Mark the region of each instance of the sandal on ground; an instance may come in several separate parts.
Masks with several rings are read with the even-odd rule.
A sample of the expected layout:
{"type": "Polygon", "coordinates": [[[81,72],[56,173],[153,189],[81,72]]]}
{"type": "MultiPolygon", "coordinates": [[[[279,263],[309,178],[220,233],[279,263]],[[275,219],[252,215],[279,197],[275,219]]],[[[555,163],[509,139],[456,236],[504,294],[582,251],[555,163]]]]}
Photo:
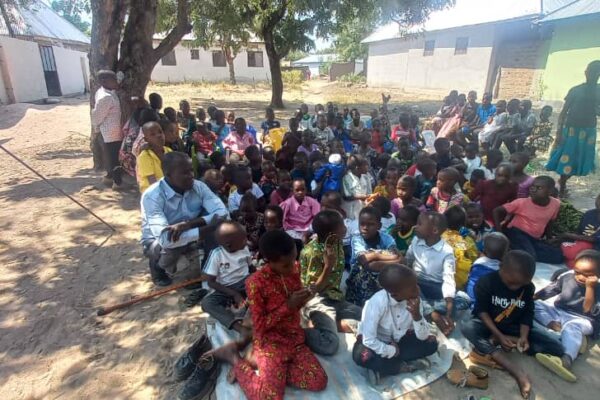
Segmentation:
{"type": "Polygon", "coordinates": [[[480,354],[475,351],[471,351],[469,354],[469,360],[474,363],[496,369],[503,370],[504,368],[495,361],[494,361],[490,355],[486,355],[480,354]]]}
{"type": "Polygon", "coordinates": [[[587,336],[583,336],[581,345],[578,353],[581,355],[585,354],[587,350],[588,346],[588,341],[587,336]]]}
{"type": "Polygon", "coordinates": [[[488,371],[480,367],[475,366],[471,366],[468,371],[464,371],[457,369],[453,369],[447,372],[447,379],[455,385],[459,387],[471,387],[486,390],[488,387],[489,382],[488,371]]]}
{"type": "Polygon", "coordinates": [[[541,353],[537,353],[535,357],[538,362],[551,371],[566,381],[574,383],[577,379],[573,373],[563,366],[562,361],[559,357],[541,353]]]}

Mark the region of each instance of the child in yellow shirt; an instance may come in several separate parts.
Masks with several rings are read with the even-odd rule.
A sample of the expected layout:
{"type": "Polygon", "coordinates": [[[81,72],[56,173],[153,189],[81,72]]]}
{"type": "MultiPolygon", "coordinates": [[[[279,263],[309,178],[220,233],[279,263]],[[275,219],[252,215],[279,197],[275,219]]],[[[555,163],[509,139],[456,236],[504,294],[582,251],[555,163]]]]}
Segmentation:
{"type": "Polygon", "coordinates": [[[136,176],[140,192],[143,193],[149,186],[163,177],[162,164],[162,157],[167,153],[173,151],[165,145],[165,137],[160,125],[156,122],[148,122],[142,126],[142,130],[147,147],[141,151],[136,160],[136,176]]]}
{"type": "Polygon", "coordinates": [[[456,261],[456,265],[455,278],[457,290],[463,290],[468,278],[469,273],[472,265],[479,255],[475,242],[470,236],[463,237],[459,231],[465,224],[466,214],[463,208],[459,206],[453,206],[444,211],[448,226],[447,230],[442,234],[442,238],[453,248],[456,261]]]}
{"type": "Polygon", "coordinates": [[[380,182],[380,184],[375,187],[373,193],[384,197],[391,201],[392,200],[397,197],[396,188],[397,183],[399,178],[399,171],[394,168],[385,168],[383,175],[384,180],[380,182]]]}

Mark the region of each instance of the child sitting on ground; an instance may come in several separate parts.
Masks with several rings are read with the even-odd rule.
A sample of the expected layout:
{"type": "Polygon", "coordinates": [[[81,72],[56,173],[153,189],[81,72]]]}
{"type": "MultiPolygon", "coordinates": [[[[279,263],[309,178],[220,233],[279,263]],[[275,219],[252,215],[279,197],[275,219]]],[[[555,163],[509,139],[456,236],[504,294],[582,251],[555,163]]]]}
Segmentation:
{"type": "Polygon", "coordinates": [[[469,180],[464,183],[463,188],[463,192],[466,196],[470,197],[474,194],[475,189],[480,182],[485,180],[485,175],[483,169],[477,169],[472,172],[469,180]]]}
{"type": "Polygon", "coordinates": [[[160,126],[163,131],[165,138],[165,147],[169,147],[171,150],[175,151],[186,152],[185,146],[183,141],[179,135],[177,124],[164,119],[159,121],[160,126]]]}
{"type": "Polygon", "coordinates": [[[511,155],[510,159],[513,169],[513,173],[511,181],[518,184],[517,198],[525,198],[529,196],[529,189],[532,183],[533,183],[534,177],[525,174],[524,170],[529,162],[529,154],[522,152],[516,152],[511,155]]]}
{"type": "Polygon", "coordinates": [[[402,372],[410,372],[414,370],[408,362],[429,356],[437,352],[438,344],[434,336],[430,336],[431,327],[424,317],[415,272],[405,266],[398,264],[392,264],[384,267],[379,276],[379,281],[382,289],[375,293],[366,303],[362,312],[362,318],[359,326],[357,339],[352,352],[352,358],[357,365],[367,368],[373,384],[377,384],[380,376],[395,375],[402,372]]]}
{"type": "Polygon", "coordinates": [[[427,201],[430,195],[432,189],[436,184],[436,179],[437,167],[435,161],[434,161],[427,157],[422,157],[416,164],[417,169],[420,173],[419,175],[415,175],[417,184],[414,197],[418,198],[423,203],[427,201]]]}
{"type": "Polygon", "coordinates": [[[389,200],[384,197],[378,196],[368,204],[378,210],[381,216],[381,220],[382,226],[381,230],[387,233],[389,228],[395,226],[396,222],[396,219],[394,215],[390,213],[391,208],[391,204],[389,200]]]}
{"type": "Polygon", "coordinates": [[[240,201],[239,209],[232,213],[232,219],[238,222],[245,228],[247,239],[247,245],[250,251],[254,254],[258,249],[258,244],[260,236],[264,233],[264,214],[257,211],[257,201],[255,196],[250,192],[246,192],[242,197],[240,201]]]}
{"type": "Polygon", "coordinates": [[[473,304],[475,301],[475,286],[480,278],[492,272],[498,271],[502,260],[508,250],[509,242],[505,235],[498,232],[493,232],[488,234],[483,241],[483,255],[475,260],[471,267],[465,287],[465,291],[473,304]]]}
{"type": "Polygon", "coordinates": [[[468,182],[471,178],[471,174],[476,170],[480,169],[482,166],[482,161],[478,154],[478,148],[477,144],[473,143],[468,143],[465,147],[465,156],[463,159],[464,164],[466,165],[466,169],[464,173],[464,177],[468,182]]]}
{"type": "Polygon", "coordinates": [[[204,123],[197,123],[197,129],[192,135],[192,141],[194,145],[196,153],[196,157],[199,159],[205,159],[209,156],[214,152],[216,148],[217,136],[214,132],[209,131],[204,123]]]}
{"type": "Polygon", "coordinates": [[[251,173],[248,167],[243,166],[239,166],[234,170],[232,179],[235,186],[236,184],[236,189],[230,193],[228,200],[228,208],[230,212],[236,211],[239,207],[242,196],[249,191],[252,193],[257,200],[259,210],[264,209],[265,204],[264,194],[257,184],[253,182],[251,173]]]}
{"type": "Polygon", "coordinates": [[[247,147],[244,151],[244,155],[247,161],[248,161],[247,166],[250,168],[253,182],[258,184],[261,179],[263,174],[262,167],[262,159],[259,147],[254,145],[247,147]]]}
{"type": "Polygon", "coordinates": [[[426,207],[430,210],[441,213],[443,213],[449,208],[453,206],[462,206],[467,203],[466,198],[462,192],[456,190],[456,185],[460,178],[459,172],[455,168],[449,167],[442,170],[438,173],[436,185],[431,191],[426,203],[426,207]]]}
{"type": "Polygon", "coordinates": [[[209,353],[217,359],[231,364],[234,376],[248,400],[283,399],[286,384],[312,391],[323,391],[327,384],[327,376],[316,357],[305,344],[305,334],[300,324],[300,310],[313,295],[307,287],[303,289],[296,261],[296,247],[292,238],[283,231],[270,231],[261,237],[259,245],[261,254],[267,261],[267,265],[248,278],[246,288],[253,330],[253,352],[254,364],[240,357],[237,342],[230,343],[209,353]]]}
{"type": "Polygon", "coordinates": [[[535,178],[530,190],[530,197],[522,199],[517,199],[512,202],[496,208],[493,213],[495,228],[499,231],[503,231],[509,239],[511,248],[515,250],[522,250],[534,256],[536,261],[553,264],[560,264],[564,260],[560,249],[541,240],[552,221],[556,219],[560,208],[560,201],[550,196],[550,192],[554,189],[555,180],[548,176],[540,176],[535,178]]]}
{"type": "Polygon", "coordinates": [[[531,135],[528,140],[526,146],[525,144],[526,151],[532,158],[536,156],[537,151],[544,153],[548,151],[554,139],[551,135],[553,128],[553,123],[549,121],[554,109],[550,106],[547,105],[541,108],[539,123],[534,128],[531,135]]]}
{"type": "Polygon", "coordinates": [[[325,164],[315,172],[314,176],[315,182],[323,182],[319,196],[323,193],[330,191],[340,191],[345,170],[342,157],[340,154],[331,154],[328,160],[329,162],[325,164]]]}
{"type": "Polygon", "coordinates": [[[468,235],[464,236],[459,232],[464,228],[466,220],[466,214],[463,208],[459,206],[454,206],[447,209],[444,213],[447,223],[447,229],[442,235],[442,239],[451,246],[454,251],[455,261],[456,259],[455,276],[456,288],[463,291],[473,262],[480,256],[473,238],[468,235]]]}
{"type": "Polygon", "coordinates": [[[298,147],[297,151],[300,152],[305,153],[308,157],[312,153],[316,151],[319,151],[319,147],[313,142],[313,134],[310,130],[306,130],[301,134],[302,140],[302,144],[298,147]]]}
{"type": "Polygon", "coordinates": [[[404,255],[408,249],[414,237],[414,227],[416,224],[420,213],[419,209],[411,205],[407,205],[406,207],[401,208],[398,212],[395,225],[388,228],[388,232],[394,239],[396,243],[396,247],[400,253],[404,255]]]}
{"type": "Polygon", "coordinates": [[[262,132],[263,136],[263,143],[264,141],[264,137],[268,135],[270,130],[274,128],[280,128],[281,125],[280,122],[275,119],[275,113],[273,109],[274,108],[268,107],[265,110],[265,121],[262,122],[261,127],[262,132]]]}
{"type": "Polygon", "coordinates": [[[414,197],[417,185],[417,181],[413,176],[405,175],[398,179],[396,187],[396,197],[391,202],[391,212],[397,219],[401,209],[408,206],[412,206],[420,210],[423,208],[423,204],[418,198],[414,197]]]}
{"type": "Polygon", "coordinates": [[[475,241],[478,250],[483,252],[483,241],[486,235],[493,232],[493,228],[485,221],[483,212],[480,205],[476,203],[469,203],[465,206],[466,218],[466,228],[468,229],[468,233],[475,241]]]}
{"type": "Polygon", "coordinates": [[[204,172],[202,180],[209,188],[209,189],[219,197],[224,204],[227,203],[228,195],[225,195],[223,188],[225,184],[224,179],[221,173],[218,169],[209,169],[204,172]]]}
{"type": "Polygon", "coordinates": [[[249,269],[251,264],[251,254],[246,245],[246,233],[242,225],[236,222],[223,221],[215,232],[216,240],[219,246],[210,252],[203,273],[207,277],[208,287],[214,291],[204,298],[201,303],[202,309],[228,329],[233,329],[243,335],[250,334],[249,330],[242,325],[246,297],[245,282],[250,273],[249,269]],[[236,315],[231,309],[231,305],[242,310],[236,315]]]}
{"type": "Polygon", "coordinates": [[[173,150],[165,146],[165,137],[160,125],[156,122],[148,122],[143,125],[142,130],[144,138],[147,144],[148,148],[140,152],[136,159],[136,175],[140,193],[143,193],[152,184],[163,178],[162,161],[163,155],[173,150]]]}
{"type": "Polygon", "coordinates": [[[482,169],[484,171],[485,179],[488,180],[494,179],[495,175],[495,171],[498,166],[503,162],[503,154],[500,150],[496,149],[490,149],[486,155],[486,161],[482,169]]]}
{"type": "Polygon", "coordinates": [[[243,156],[247,147],[257,144],[255,140],[251,133],[247,131],[247,127],[246,122],[244,118],[239,117],[235,119],[234,127],[233,125],[234,130],[231,131],[223,141],[222,144],[225,149],[229,149],[233,152],[241,156],[243,156]]]}
{"type": "Polygon", "coordinates": [[[600,195],[598,195],[595,202],[595,209],[591,209],[584,213],[579,223],[577,230],[573,233],[564,233],[558,237],[562,241],[561,246],[562,252],[565,258],[565,262],[569,268],[573,268],[575,258],[581,251],[591,249],[600,250],[600,195]]]}
{"type": "Polygon", "coordinates": [[[564,351],[560,342],[544,329],[533,324],[534,310],[533,298],[535,287],[531,281],[536,269],[536,263],[532,256],[521,250],[513,250],[508,252],[501,263],[499,271],[492,272],[480,278],[475,286],[475,302],[472,319],[464,322],[461,329],[464,336],[470,341],[474,348],[469,357],[472,362],[494,368],[504,368],[516,379],[522,398],[528,399],[531,391],[531,383],[526,373],[504,355],[502,350],[508,351],[515,349],[529,354],[546,353],[562,357],[564,351]]]}
{"type": "Polygon", "coordinates": [[[384,197],[391,201],[397,197],[397,192],[396,187],[400,176],[398,170],[395,168],[386,168],[382,173],[384,180],[380,184],[376,186],[372,193],[374,193],[384,197]]]}
{"type": "Polygon", "coordinates": [[[313,176],[310,170],[309,165],[309,158],[305,153],[301,152],[296,152],[293,157],[293,168],[290,173],[292,179],[303,179],[305,182],[307,188],[309,188],[312,180],[313,180],[313,176]]]}
{"type": "Polygon", "coordinates": [[[269,204],[278,205],[289,198],[292,194],[291,190],[292,188],[292,179],[290,175],[289,171],[283,169],[279,169],[277,173],[277,179],[278,185],[276,189],[271,193],[269,204]]]}
{"type": "Polygon", "coordinates": [[[347,281],[346,299],[355,304],[362,307],[371,296],[380,289],[378,278],[379,273],[386,264],[402,262],[402,256],[398,254],[394,240],[390,235],[381,231],[381,214],[373,207],[365,207],[360,211],[359,220],[359,234],[352,237],[351,242],[351,271],[347,281]]]}
{"type": "Polygon", "coordinates": [[[562,378],[570,382],[576,382],[576,376],[570,371],[573,362],[579,353],[581,348],[586,348],[586,336],[593,334],[594,338],[598,337],[600,325],[600,290],[598,284],[600,273],[600,252],[593,250],[585,250],[577,255],[573,269],[560,275],[556,280],[535,294],[535,319],[549,329],[560,333],[565,352],[561,359],[549,354],[540,353],[535,356],[539,362],[562,378]],[[543,301],[557,296],[553,302],[543,301]]]}
{"type": "Polygon", "coordinates": [[[361,210],[365,205],[365,201],[372,192],[372,188],[370,179],[368,175],[368,169],[369,165],[366,159],[359,155],[352,155],[348,160],[348,171],[342,181],[342,189],[344,200],[343,207],[349,219],[357,219],[361,210]]]}
{"type": "Polygon", "coordinates": [[[479,182],[471,196],[471,200],[479,202],[483,211],[485,220],[491,224],[493,221],[493,213],[496,208],[517,199],[517,194],[518,184],[511,182],[512,172],[512,168],[511,164],[502,164],[496,168],[495,178],[489,180],[485,180],[479,182]]]}
{"type": "Polygon", "coordinates": [[[258,181],[259,188],[263,191],[265,199],[270,199],[272,193],[276,190],[277,186],[277,170],[274,163],[268,160],[262,161],[261,171],[262,169],[262,175],[259,182],[258,181]]]}
{"type": "Polygon", "coordinates": [[[322,210],[313,218],[312,229],[317,237],[309,242],[302,250],[300,257],[301,275],[303,286],[308,288],[314,293],[314,297],[308,301],[302,310],[303,317],[312,322],[312,327],[305,330],[306,338],[306,343],[315,353],[325,355],[332,355],[336,353],[339,345],[338,333],[338,326],[340,331],[352,333],[351,326],[357,323],[344,320],[360,320],[361,311],[360,307],[346,301],[340,287],[345,264],[342,243],[346,230],[342,216],[338,212],[331,210],[322,210]]]}
{"type": "Polygon", "coordinates": [[[410,148],[410,144],[408,138],[400,138],[397,143],[398,151],[392,154],[392,158],[399,160],[400,164],[398,169],[399,171],[399,175],[405,174],[410,167],[415,163],[416,156],[414,151],[410,148]]]}
{"type": "Polygon", "coordinates": [[[280,204],[283,211],[283,225],[286,232],[295,239],[301,239],[303,243],[307,243],[310,236],[310,231],[313,218],[320,210],[320,204],[314,199],[306,195],[307,191],[305,183],[303,179],[294,179],[292,186],[292,196],[280,204]]]}
{"type": "Polygon", "coordinates": [[[453,313],[454,297],[456,292],[455,271],[456,262],[452,247],[441,238],[447,227],[445,217],[441,214],[431,211],[427,211],[419,216],[415,230],[416,237],[412,242],[406,254],[406,264],[415,270],[425,309],[425,316],[434,322],[446,337],[454,328],[454,323],[451,317],[453,313]]]}

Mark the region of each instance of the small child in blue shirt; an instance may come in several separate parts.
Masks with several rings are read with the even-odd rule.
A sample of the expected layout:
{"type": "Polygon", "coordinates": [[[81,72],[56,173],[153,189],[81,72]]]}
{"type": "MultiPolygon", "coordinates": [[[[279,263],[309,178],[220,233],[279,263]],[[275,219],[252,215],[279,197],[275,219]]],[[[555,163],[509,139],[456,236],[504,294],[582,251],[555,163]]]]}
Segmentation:
{"type": "Polygon", "coordinates": [[[465,286],[465,290],[471,299],[472,305],[475,301],[475,294],[474,289],[477,282],[481,277],[488,274],[499,270],[501,261],[508,250],[509,242],[507,238],[504,234],[497,232],[491,232],[483,240],[483,256],[478,258],[473,264],[469,273],[468,279],[465,286]]]}
{"type": "Polygon", "coordinates": [[[362,307],[366,301],[375,293],[381,289],[378,280],[379,273],[385,265],[400,262],[402,257],[397,251],[394,239],[388,234],[381,231],[381,213],[373,207],[369,206],[361,210],[359,216],[359,228],[360,234],[352,237],[351,244],[351,271],[347,281],[346,299],[351,302],[362,307]]]}
{"type": "Polygon", "coordinates": [[[317,183],[324,181],[322,187],[321,194],[330,191],[340,191],[342,186],[342,182],[345,172],[345,167],[342,156],[339,154],[331,154],[328,159],[329,162],[325,164],[315,172],[314,178],[317,183]]]}

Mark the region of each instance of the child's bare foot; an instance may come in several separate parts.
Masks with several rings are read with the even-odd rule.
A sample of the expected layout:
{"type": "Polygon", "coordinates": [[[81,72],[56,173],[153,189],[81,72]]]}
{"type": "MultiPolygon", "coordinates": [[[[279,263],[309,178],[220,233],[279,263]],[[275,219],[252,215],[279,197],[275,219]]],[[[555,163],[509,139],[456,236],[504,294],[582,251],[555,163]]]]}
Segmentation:
{"type": "Polygon", "coordinates": [[[528,376],[527,375],[523,373],[517,377],[517,382],[519,386],[519,389],[524,400],[525,399],[529,399],[531,392],[532,386],[531,388],[531,383],[528,376]]]}
{"type": "Polygon", "coordinates": [[[238,351],[238,342],[232,342],[226,344],[223,346],[205,353],[203,356],[212,356],[216,359],[226,362],[232,365],[236,364],[240,359],[238,351]]]}
{"type": "Polygon", "coordinates": [[[561,332],[562,326],[560,322],[556,321],[551,321],[547,326],[548,329],[558,332],[561,332]]]}

